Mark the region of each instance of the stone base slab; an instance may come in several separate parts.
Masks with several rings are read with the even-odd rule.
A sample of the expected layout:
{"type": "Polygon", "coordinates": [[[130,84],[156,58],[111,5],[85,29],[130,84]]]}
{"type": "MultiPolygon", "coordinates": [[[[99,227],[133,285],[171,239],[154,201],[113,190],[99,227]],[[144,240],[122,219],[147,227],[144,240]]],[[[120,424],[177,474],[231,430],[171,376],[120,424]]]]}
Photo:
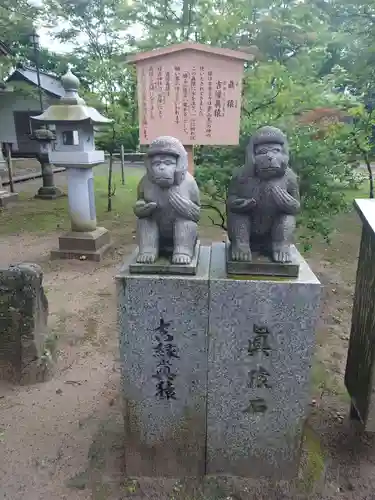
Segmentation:
{"type": "Polygon", "coordinates": [[[51,259],[74,259],[96,261],[100,261],[106,253],[112,246],[110,238],[110,234],[107,229],[98,226],[94,231],[88,232],[69,232],[59,237],[59,248],[51,251],[51,259]]]}
{"type": "Polygon", "coordinates": [[[67,195],[59,188],[54,186],[55,187],[44,187],[42,186],[38,191],[36,195],[35,194],[35,198],[40,199],[53,200],[67,195]]]}
{"type": "Polygon", "coordinates": [[[311,367],[315,346],[315,327],[319,312],[321,285],[301,255],[296,253],[300,270],[298,278],[258,277],[243,276],[233,277],[226,275],[226,243],[212,245],[209,287],[210,291],[209,316],[207,427],[207,474],[214,475],[219,474],[258,478],[265,477],[288,480],[295,477],[299,467],[302,433],[310,402],[311,367]]]}
{"type": "Polygon", "coordinates": [[[251,262],[243,262],[231,260],[230,249],[230,243],[227,243],[226,248],[226,259],[227,275],[268,276],[293,277],[298,277],[299,271],[298,252],[294,244],[292,247],[292,262],[288,263],[279,263],[271,261],[270,259],[257,253],[253,253],[251,262]]]}
{"type": "Polygon", "coordinates": [[[18,193],[13,193],[6,191],[1,191],[0,189],[0,208],[4,208],[10,203],[17,201],[18,197],[18,193]]]}
{"type": "Polygon", "coordinates": [[[198,240],[195,247],[194,255],[190,264],[172,264],[170,258],[161,257],[154,263],[151,264],[135,262],[139,251],[138,247],[133,260],[129,265],[129,271],[133,274],[146,274],[153,275],[157,274],[168,275],[195,275],[197,271],[200,251],[200,241],[198,240]]]}

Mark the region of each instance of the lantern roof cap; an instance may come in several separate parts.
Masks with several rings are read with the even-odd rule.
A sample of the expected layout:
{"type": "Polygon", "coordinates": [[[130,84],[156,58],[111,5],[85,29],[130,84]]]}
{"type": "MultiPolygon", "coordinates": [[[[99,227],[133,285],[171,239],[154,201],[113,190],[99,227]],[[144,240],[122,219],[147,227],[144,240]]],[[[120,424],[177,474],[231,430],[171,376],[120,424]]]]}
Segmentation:
{"type": "Polygon", "coordinates": [[[79,123],[86,122],[95,125],[113,123],[113,120],[107,118],[100,114],[95,108],[87,106],[84,100],[78,94],[78,90],[80,83],[79,79],[72,73],[69,65],[67,72],[61,78],[62,85],[65,91],[65,95],[55,104],[48,107],[42,114],[32,117],[33,120],[45,123],[79,123]]]}
{"type": "Polygon", "coordinates": [[[40,115],[31,117],[32,119],[38,121],[46,123],[59,123],[63,122],[76,123],[88,122],[94,125],[113,123],[113,120],[107,118],[102,115],[94,108],[80,104],[55,104],[57,105],[52,105],[48,108],[40,115]]]}

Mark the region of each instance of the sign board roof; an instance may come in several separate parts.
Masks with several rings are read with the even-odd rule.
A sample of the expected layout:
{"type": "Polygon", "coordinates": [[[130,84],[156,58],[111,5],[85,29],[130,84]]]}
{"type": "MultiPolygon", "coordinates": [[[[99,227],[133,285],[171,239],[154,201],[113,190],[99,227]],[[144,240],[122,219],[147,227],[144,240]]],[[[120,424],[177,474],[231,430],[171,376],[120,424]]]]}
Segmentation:
{"type": "Polygon", "coordinates": [[[253,61],[255,57],[251,54],[225,48],[221,48],[192,42],[184,42],[179,44],[175,44],[167,47],[157,48],[149,51],[138,53],[127,58],[127,62],[132,63],[136,63],[154,58],[168,55],[183,51],[190,50],[207,54],[217,55],[223,57],[245,61],[253,61]]]}

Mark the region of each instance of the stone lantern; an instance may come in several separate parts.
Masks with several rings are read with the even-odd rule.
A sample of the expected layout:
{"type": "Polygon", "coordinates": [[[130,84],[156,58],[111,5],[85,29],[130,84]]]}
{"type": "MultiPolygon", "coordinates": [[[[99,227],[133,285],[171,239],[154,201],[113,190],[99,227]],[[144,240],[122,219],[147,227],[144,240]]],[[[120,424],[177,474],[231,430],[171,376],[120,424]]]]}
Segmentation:
{"type": "Polygon", "coordinates": [[[96,226],[96,214],[94,194],[94,188],[93,167],[105,162],[104,151],[95,150],[94,133],[94,126],[112,123],[112,121],[103,116],[95,109],[86,105],[85,101],[78,95],[79,79],[69,71],[60,79],[65,90],[65,96],[56,104],[50,106],[40,115],[31,118],[45,124],[55,124],[55,141],[49,151],[49,163],[66,168],[68,183],[68,198],[71,223],[71,231],[59,238],[59,249],[52,251],[51,258],[78,258],[99,261],[106,250],[110,248],[110,237],[107,229],[96,226]]]}
{"type": "Polygon", "coordinates": [[[33,132],[30,137],[32,140],[36,140],[39,144],[39,151],[36,156],[41,166],[42,172],[42,180],[43,184],[39,189],[35,196],[36,198],[52,200],[63,196],[64,194],[54,183],[54,179],[53,168],[50,162],[49,155],[49,151],[55,138],[55,134],[50,130],[44,127],[41,127],[33,132]]]}

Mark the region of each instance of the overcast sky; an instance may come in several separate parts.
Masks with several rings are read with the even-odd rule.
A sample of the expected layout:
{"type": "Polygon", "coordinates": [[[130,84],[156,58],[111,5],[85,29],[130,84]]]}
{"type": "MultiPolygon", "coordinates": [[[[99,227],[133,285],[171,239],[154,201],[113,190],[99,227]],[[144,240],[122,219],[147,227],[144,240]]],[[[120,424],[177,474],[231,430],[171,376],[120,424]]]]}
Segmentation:
{"type": "MultiPolygon", "coordinates": [[[[44,47],[49,49],[50,51],[60,53],[64,53],[72,51],[73,47],[72,44],[66,43],[62,44],[53,37],[53,31],[42,27],[38,27],[38,32],[40,36],[40,44],[44,47]]],[[[129,33],[138,38],[141,34],[141,26],[134,25],[130,30],[129,28],[129,33]]],[[[42,6],[42,0],[29,0],[30,4],[37,6],[42,6]]]]}

